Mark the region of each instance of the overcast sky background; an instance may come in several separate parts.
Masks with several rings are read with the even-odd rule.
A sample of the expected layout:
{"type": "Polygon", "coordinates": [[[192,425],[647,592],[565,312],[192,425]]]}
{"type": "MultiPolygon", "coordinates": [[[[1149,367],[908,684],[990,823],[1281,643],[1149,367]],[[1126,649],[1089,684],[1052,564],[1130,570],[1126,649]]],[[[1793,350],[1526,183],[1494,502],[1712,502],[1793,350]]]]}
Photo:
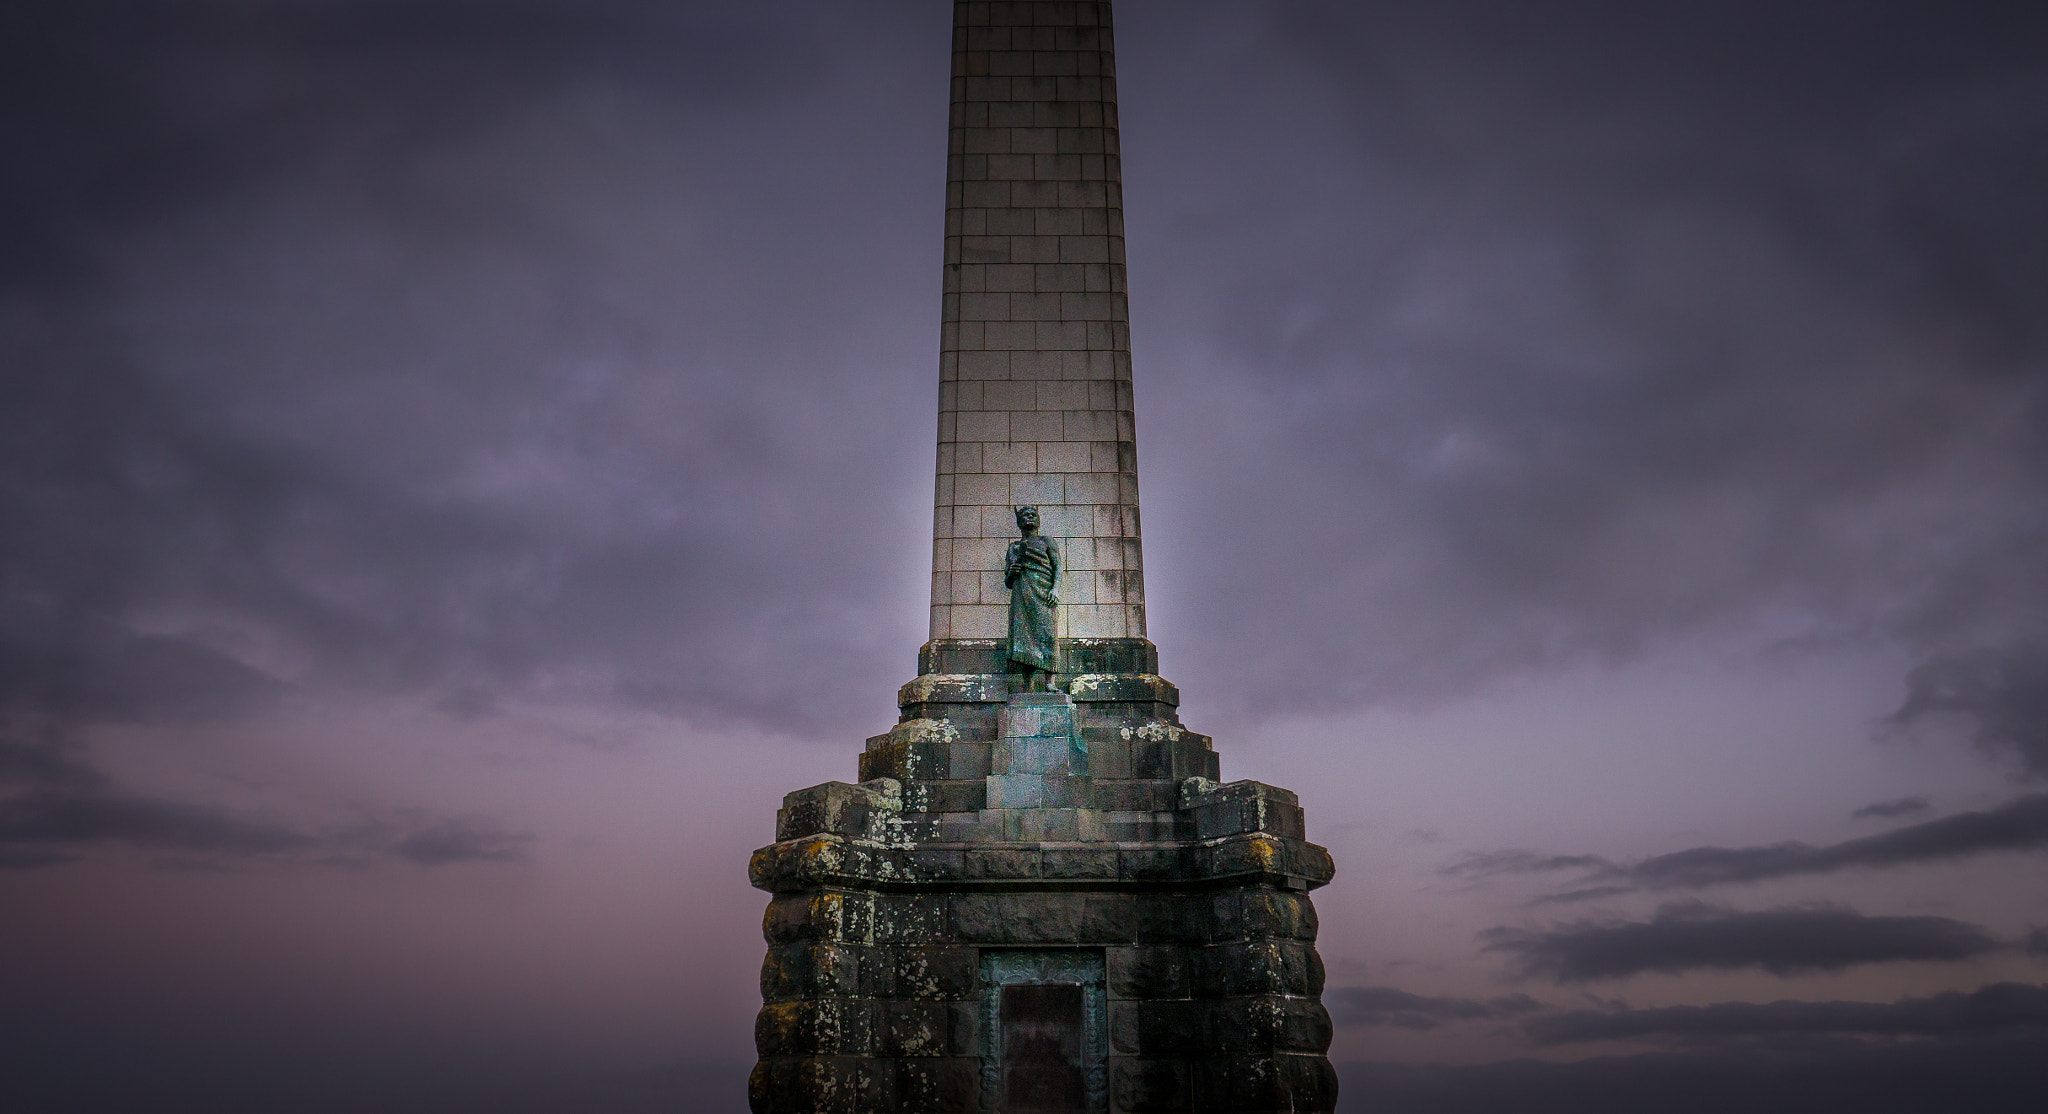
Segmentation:
{"type": "MultiPolygon", "coordinates": [[[[751,1049],[763,897],[744,878],[784,791],[853,776],[862,738],[886,729],[923,634],[933,450],[950,4],[193,1],[25,3],[0,21],[0,1069],[51,1111],[287,1102],[294,1109],[736,1108],[751,1049]]],[[[1151,629],[1190,726],[1215,735],[1226,773],[1297,789],[1339,876],[1317,895],[1346,1106],[1379,1110],[1727,1108],[2018,1109],[2048,1047],[2048,21],[2026,5],[1956,3],[1119,3],[1116,18],[1151,629]]]]}

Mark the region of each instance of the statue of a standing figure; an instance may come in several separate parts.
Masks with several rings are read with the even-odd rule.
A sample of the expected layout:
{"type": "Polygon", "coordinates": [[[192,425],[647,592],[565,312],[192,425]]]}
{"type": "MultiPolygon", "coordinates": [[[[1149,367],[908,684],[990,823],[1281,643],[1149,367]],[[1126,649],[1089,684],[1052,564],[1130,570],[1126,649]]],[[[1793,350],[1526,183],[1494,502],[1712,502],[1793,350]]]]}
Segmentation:
{"type": "Polygon", "coordinates": [[[1054,594],[1061,558],[1057,542],[1039,533],[1041,521],[1036,506],[1022,506],[1015,509],[1015,518],[1022,537],[1010,543],[1006,552],[1004,584],[1010,589],[1008,640],[1008,657],[1013,667],[1024,674],[1026,692],[1046,692],[1056,661],[1056,619],[1059,600],[1054,594]]]}

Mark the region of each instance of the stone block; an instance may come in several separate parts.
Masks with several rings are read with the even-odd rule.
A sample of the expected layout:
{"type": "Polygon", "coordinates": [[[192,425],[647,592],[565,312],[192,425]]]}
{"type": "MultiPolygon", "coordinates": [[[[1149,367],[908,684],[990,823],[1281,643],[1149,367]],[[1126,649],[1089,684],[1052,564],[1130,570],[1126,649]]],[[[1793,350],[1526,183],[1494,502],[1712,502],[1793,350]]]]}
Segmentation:
{"type": "Polygon", "coordinates": [[[1290,957],[1285,944],[1269,940],[1251,942],[1237,941],[1190,952],[1190,962],[1196,993],[1204,997],[1272,993],[1293,993],[1304,979],[1299,957],[1290,957]],[[1290,958],[1293,976],[1290,980],[1290,958]]]}
{"type": "Polygon", "coordinates": [[[1040,851],[1035,848],[1016,849],[1006,848],[985,850],[971,849],[965,850],[965,866],[969,876],[976,879],[998,879],[1005,880],[1034,879],[1040,876],[1040,851]]]}
{"type": "Polygon", "coordinates": [[[1190,1098],[1188,1065],[1182,1061],[1128,1057],[1115,1057],[1111,1065],[1112,1096],[1117,1110],[1134,1114],[1161,1114],[1189,1109],[1190,1098]]]}
{"type": "Polygon", "coordinates": [[[1073,848],[1047,849],[1041,852],[1040,859],[1042,876],[1048,879],[1113,879],[1119,876],[1119,853],[1114,847],[1097,848],[1073,848]]]}
{"type": "Polygon", "coordinates": [[[1242,877],[1248,882],[1284,882],[1292,888],[1303,889],[1326,880],[1307,877],[1295,873],[1296,867],[1313,857],[1300,854],[1297,849],[1311,845],[1263,833],[1251,833],[1231,836],[1204,844],[1201,849],[1204,860],[1203,873],[1214,878],[1242,877]]]}
{"type": "Polygon", "coordinates": [[[852,1061],[856,1109],[863,1114],[885,1114],[897,1110],[896,1092],[897,1062],[891,1059],[876,1057],[860,1057],[852,1061]]]}
{"type": "Polygon", "coordinates": [[[994,816],[1006,815],[1006,813],[992,813],[985,809],[972,813],[949,813],[941,816],[940,839],[952,843],[970,842],[996,838],[990,818],[994,816]]]}
{"type": "MultiPolygon", "coordinates": [[[[965,779],[922,783],[924,794],[924,812],[953,812],[974,811],[985,807],[986,795],[987,748],[962,745],[954,748],[953,769],[959,771],[961,751],[977,752],[981,760],[978,765],[979,774],[965,779]]],[[[973,769],[975,764],[970,763],[968,768],[973,769]]]]}
{"type": "Polygon", "coordinates": [[[1036,443],[1036,454],[1039,465],[1044,471],[1055,473],[1075,473],[1088,471],[1091,463],[1089,444],[1084,442],[1050,441],[1036,443]]]}
{"type": "Polygon", "coordinates": [[[925,894],[885,894],[874,895],[874,937],[875,943],[893,943],[927,945],[948,943],[950,938],[947,897],[943,893],[925,894]]]}
{"type": "Polygon", "coordinates": [[[1037,944],[1081,941],[1080,928],[1087,916],[1083,895],[1035,892],[992,894],[965,894],[954,897],[953,920],[955,931],[963,942],[986,944],[1037,944]]]}
{"type": "Polygon", "coordinates": [[[945,1054],[948,1024],[946,1003],[930,1001],[898,1001],[878,1005],[874,1036],[875,1050],[884,1056],[936,1056],[945,1054]]]}
{"type": "Polygon", "coordinates": [[[803,1111],[807,1114],[859,1114],[860,1089],[857,1080],[857,1065],[851,1057],[780,1057],[759,1062],[749,1080],[749,1098],[751,1109],[758,1111],[803,1111]]]}
{"type": "Polygon", "coordinates": [[[904,1114],[945,1114],[976,1109],[979,1092],[978,1064],[972,1059],[964,1057],[920,1057],[897,1060],[896,1110],[904,1114]]]}
{"type": "Polygon", "coordinates": [[[1105,952],[1109,993],[1117,997],[1127,999],[1167,999],[1188,997],[1192,984],[1188,949],[1177,947],[1138,946],[1108,948],[1105,952]]]}
{"type": "Polygon", "coordinates": [[[931,1000],[955,1000],[970,998],[976,990],[977,953],[972,947],[906,947],[893,950],[894,980],[897,996],[908,999],[931,1000]]]}
{"type": "Polygon", "coordinates": [[[1190,873],[1187,853],[1183,848],[1172,846],[1157,847],[1126,847],[1119,850],[1120,873],[1127,878],[1135,880],[1167,880],[1183,878],[1190,873]]]}
{"type": "Polygon", "coordinates": [[[1068,896],[1077,901],[1076,938],[1083,942],[1098,944],[1125,944],[1138,942],[1140,895],[1124,892],[1090,892],[1068,896]]]}
{"type": "Polygon", "coordinates": [[[756,1049],[761,1057],[859,1055],[873,1051],[876,1004],[856,998],[830,998],[769,1003],[756,1016],[756,1049]]]}
{"type": "Polygon", "coordinates": [[[1079,736],[1071,732],[1063,735],[1004,736],[991,751],[989,771],[991,775],[1018,775],[1022,774],[1076,776],[1088,774],[1090,769],[1089,756],[1081,749],[1079,736]]]}
{"type": "Polygon", "coordinates": [[[1172,812],[1104,811],[1105,827],[1111,840],[1121,842],[1162,842],[1184,839],[1187,833],[1187,825],[1172,812]]]}
{"type": "Polygon", "coordinates": [[[1287,873],[1300,881],[1303,888],[1324,885],[1334,877],[1334,864],[1327,849],[1304,841],[1289,841],[1286,846],[1285,860],[1287,873]]]}
{"type": "Polygon", "coordinates": [[[872,935],[873,895],[859,891],[828,890],[775,896],[771,900],[763,916],[763,936],[772,944],[812,941],[843,943],[865,943],[872,935]]]}
{"type": "Polygon", "coordinates": [[[1132,1000],[1109,1002],[1109,1025],[1112,1048],[1119,1053],[1159,1057],[1179,1057],[1200,1056],[1208,1053],[1211,1003],[1185,1000],[1132,1000]]]}
{"type": "Polygon", "coordinates": [[[868,999],[889,999],[897,996],[895,977],[896,949],[889,947],[860,947],[858,951],[858,980],[860,997],[868,999]]]}
{"type": "Polygon", "coordinates": [[[1007,628],[1007,617],[1005,607],[977,605],[973,606],[955,606],[950,609],[949,630],[955,635],[963,637],[992,637],[1007,628]]]}
{"type": "Polygon", "coordinates": [[[827,834],[776,843],[756,850],[749,864],[750,881],[755,887],[775,893],[797,892],[831,884],[842,878],[849,866],[846,843],[843,837],[827,834]]]}
{"type": "Polygon", "coordinates": [[[777,841],[797,839],[820,834],[832,834],[854,839],[878,839],[884,837],[883,821],[901,812],[901,786],[896,780],[884,777],[865,781],[858,785],[832,782],[787,794],[777,816],[777,841]]]}
{"type": "MultiPolygon", "coordinates": [[[[907,780],[946,777],[944,762],[948,756],[944,743],[913,741],[892,734],[871,739],[860,760],[863,784],[880,779],[907,780]]],[[[841,833],[853,838],[862,838],[859,834],[841,833]]]]}
{"type": "MultiPolygon", "coordinates": [[[[1028,235],[1011,236],[1010,257],[1013,263],[1039,265],[1058,262],[1058,237],[1028,235]]],[[[1034,332],[1031,348],[1042,350],[1047,347],[1036,339],[1042,334],[1034,332]]]]}
{"type": "Polygon", "coordinates": [[[1178,782],[1189,775],[1182,772],[1182,768],[1189,765],[1184,752],[1170,741],[1137,739],[1129,742],[1128,776],[1133,779],[1178,782]]]}
{"type": "MultiPolygon", "coordinates": [[[[1228,904],[1241,909],[1237,925],[1246,939],[1267,938],[1296,939],[1313,943],[1318,931],[1318,920],[1312,902],[1304,895],[1265,888],[1260,888],[1227,895],[1228,904]]],[[[1218,900],[1219,911],[1226,901],[1218,900]]]]}
{"type": "MultiPolygon", "coordinates": [[[[1061,503],[1058,478],[1053,476],[1010,474],[1009,478],[1009,502],[1013,505],[1031,504],[1036,505],[1056,504],[1061,503]]],[[[1021,428],[1029,424],[1036,424],[1037,414],[1018,414],[1012,423],[1021,428]]],[[[1053,420],[1057,421],[1057,415],[1052,415],[1053,420]]],[[[1032,430],[1036,434],[1044,430],[1032,430]]]]}
{"type": "MultiPolygon", "coordinates": [[[[1012,353],[1012,381],[1031,385],[1040,380],[1059,377],[1060,352],[1034,350],[1012,353]]],[[[1044,464],[1042,455],[1040,471],[1054,471],[1058,470],[1044,464]]],[[[1040,445],[1065,443],[1053,441],[1033,442],[1040,445]]],[[[1045,296],[1033,293],[1027,297],[1038,299],[1045,296]]],[[[1034,310],[1038,303],[1034,301],[1034,310]]]]}
{"type": "Polygon", "coordinates": [[[1107,838],[1106,824],[1099,810],[1084,808],[1046,807],[1020,808],[990,808],[978,812],[977,837],[1004,842],[1076,842],[1099,841],[1107,838]]]}
{"type": "MultiPolygon", "coordinates": [[[[1163,779],[1130,779],[1108,780],[1098,774],[1096,784],[1098,800],[1104,809],[1131,812],[1173,814],[1176,782],[1163,779]]],[[[1090,756],[1098,771],[1110,760],[1099,752],[1090,756]]]]}
{"type": "Polygon", "coordinates": [[[987,807],[991,810],[1068,810],[1093,809],[1092,778],[1057,774],[992,774],[984,780],[987,787],[987,807]]]}
{"type": "Polygon", "coordinates": [[[1325,1057],[1309,1054],[1277,1054],[1266,1056],[1215,1057],[1198,1062],[1191,1071],[1197,1111],[1293,1111],[1305,1114],[1326,1114],[1335,1110],[1338,1092],[1336,1074],[1325,1057]]]}
{"type": "Polygon", "coordinates": [[[1202,897],[1171,894],[1141,894],[1136,898],[1137,930],[1137,943],[1159,945],[1204,945],[1210,943],[1215,931],[1213,912],[1209,901],[1202,897]]]}
{"type": "Polygon", "coordinates": [[[770,948],[763,964],[761,982],[764,1001],[785,1001],[799,998],[850,997],[859,994],[859,950],[848,946],[827,944],[794,944],[770,948]]]}
{"type": "Polygon", "coordinates": [[[1099,797],[1104,807],[1121,809],[1150,808],[1148,791],[1132,788],[1130,781],[1130,749],[1128,743],[1119,738],[1098,738],[1092,733],[1083,734],[1088,753],[1089,771],[1097,780],[1098,793],[1106,792],[1112,795],[1099,797]],[[1142,806],[1130,802],[1144,799],[1148,803],[1142,806]]]}
{"type": "Polygon", "coordinates": [[[1206,840],[1242,833],[1264,832],[1294,840],[1306,839],[1303,812],[1294,793],[1253,781],[1240,781],[1218,786],[1204,779],[1190,779],[1183,784],[1182,807],[1190,812],[1195,820],[1197,837],[1206,840]]]}
{"type": "MultiPolygon", "coordinates": [[[[1018,440],[1047,441],[1069,440],[1065,435],[1065,412],[1021,411],[1009,415],[1011,429],[1018,440]]],[[[1044,503],[1060,503],[1057,492],[1048,490],[1037,498],[1044,503]]]]}

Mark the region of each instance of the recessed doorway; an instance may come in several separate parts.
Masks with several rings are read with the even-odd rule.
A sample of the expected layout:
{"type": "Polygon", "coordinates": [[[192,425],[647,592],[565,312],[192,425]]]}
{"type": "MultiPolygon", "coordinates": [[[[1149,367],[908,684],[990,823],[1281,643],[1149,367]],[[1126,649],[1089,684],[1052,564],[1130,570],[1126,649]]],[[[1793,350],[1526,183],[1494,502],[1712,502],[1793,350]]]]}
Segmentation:
{"type": "Polygon", "coordinates": [[[981,964],[986,992],[982,1030],[983,1107],[994,1114],[1099,1114],[1107,1109],[1106,1012],[1102,954],[1096,950],[986,951],[981,964]]]}

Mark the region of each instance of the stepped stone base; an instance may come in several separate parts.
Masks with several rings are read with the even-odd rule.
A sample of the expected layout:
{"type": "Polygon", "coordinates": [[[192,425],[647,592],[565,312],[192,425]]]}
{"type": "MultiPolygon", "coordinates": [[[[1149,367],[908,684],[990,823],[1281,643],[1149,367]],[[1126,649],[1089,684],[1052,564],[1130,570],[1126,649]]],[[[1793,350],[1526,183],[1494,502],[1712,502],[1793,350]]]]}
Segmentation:
{"type": "Polygon", "coordinates": [[[1337,1081],[1325,1055],[1331,1035],[1309,892],[1334,874],[1327,851],[1305,840],[1302,812],[1293,793],[1250,781],[1222,784],[1210,740],[1179,725],[1175,689],[1155,675],[1156,655],[1141,639],[1066,649],[1067,658],[1128,668],[1062,675],[1068,693],[1010,693],[1011,678],[985,668],[995,643],[932,642],[920,657],[921,675],[903,688],[901,723],[867,742],[859,785],[835,782],[789,794],[778,816],[777,842],[754,853],[751,881],[771,894],[751,1106],[757,1112],[985,1112],[1006,1110],[1005,1000],[1020,987],[1068,987],[1082,1110],[1098,1113],[1332,1111],[1337,1081]]]}

